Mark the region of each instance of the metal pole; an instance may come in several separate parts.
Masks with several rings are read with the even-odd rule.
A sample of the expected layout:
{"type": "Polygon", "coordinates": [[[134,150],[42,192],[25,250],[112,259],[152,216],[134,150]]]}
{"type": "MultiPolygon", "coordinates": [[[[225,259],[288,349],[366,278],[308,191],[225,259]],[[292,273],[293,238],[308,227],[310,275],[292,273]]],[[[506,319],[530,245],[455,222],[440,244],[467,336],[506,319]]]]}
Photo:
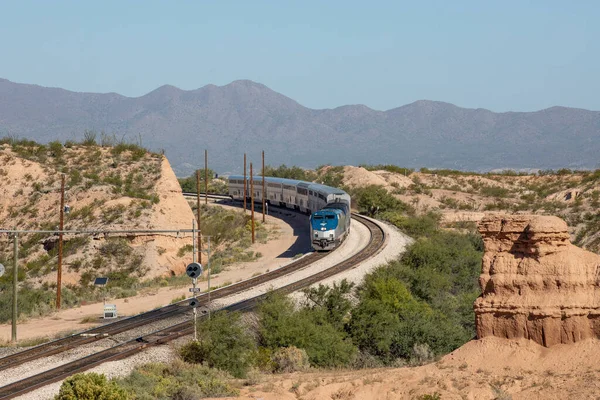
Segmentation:
{"type": "Polygon", "coordinates": [[[265,187],[265,170],[264,153],[264,149],[262,152],[262,222],[265,223],[265,206],[266,202],[265,198],[266,194],[265,187]]]}
{"type": "Polygon", "coordinates": [[[196,222],[193,218],[192,223],[192,231],[193,249],[193,258],[192,262],[196,263],[196,247],[195,228],[195,224],[196,222]]]}
{"type": "Polygon", "coordinates": [[[244,214],[247,208],[246,206],[247,190],[246,171],[246,155],[244,152],[244,181],[243,194],[244,200],[243,198],[244,214]]]}
{"type": "Polygon", "coordinates": [[[63,241],[64,217],[64,205],[65,183],[65,174],[61,174],[61,191],[60,214],[60,227],[58,249],[58,255],[57,278],[57,287],[56,308],[59,309],[61,308],[61,297],[62,275],[63,241]]]}
{"type": "MultiPolygon", "coordinates": [[[[194,307],[193,309],[194,321],[194,341],[198,341],[197,336],[197,307],[194,307]]],[[[197,279],[195,278],[192,279],[193,287],[193,296],[196,297],[196,289],[197,279]]]]}
{"type": "Polygon", "coordinates": [[[197,194],[197,219],[199,232],[198,239],[198,241],[199,263],[202,264],[202,255],[201,251],[202,247],[201,227],[200,214],[200,174],[198,169],[196,172],[197,194]]]}
{"type": "Polygon", "coordinates": [[[208,240],[207,245],[208,243],[207,254],[207,260],[208,280],[208,304],[207,302],[208,310],[208,317],[210,321],[211,314],[210,295],[211,292],[210,287],[211,268],[210,263],[210,236],[208,236],[208,240]]]}
{"type": "Polygon", "coordinates": [[[251,227],[252,237],[252,244],[256,243],[255,242],[255,238],[254,217],[254,191],[253,170],[253,166],[251,162],[250,164],[250,170],[251,192],[250,196],[251,200],[251,223],[252,229],[251,227]]]}
{"type": "Polygon", "coordinates": [[[13,299],[12,322],[12,342],[16,344],[17,338],[17,314],[18,310],[17,305],[18,283],[18,234],[14,232],[13,239],[13,299]]]}
{"type": "Polygon", "coordinates": [[[208,166],[207,159],[207,151],[205,148],[205,204],[207,204],[208,194],[208,169],[207,164],[208,166]]]}

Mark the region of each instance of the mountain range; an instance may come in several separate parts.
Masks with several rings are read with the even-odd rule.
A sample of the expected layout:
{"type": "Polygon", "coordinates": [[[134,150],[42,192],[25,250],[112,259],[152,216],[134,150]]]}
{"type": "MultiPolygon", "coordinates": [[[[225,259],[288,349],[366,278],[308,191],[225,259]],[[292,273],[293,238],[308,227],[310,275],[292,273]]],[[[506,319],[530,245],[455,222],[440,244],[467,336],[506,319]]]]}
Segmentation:
{"type": "Polygon", "coordinates": [[[132,98],[113,93],[82,93],[13,82],[0,78],[0,135],[31,139],[43,143],[53,141],[82,140],[86,130],[102,131],[157,151],[163,149],[178,176],[186,176],[204,165],[204,148],[209,152],[209,167],[220,173],[241,172],[243,167],[243,153],[259,168],[263,148],[267,165],[283,164],[310,167],[325,164],[392,164],[408,167],[445,168],[482,171],[497,169],[581,169],[600,168],[600,112],[563,107],[553,107],[539,111],[495,113],[485,109],[469,109],[442,102],[422,100],[386,111],[377,111],[362,105],[347,105],[332,109],[311,110],[261,84],[246,80],[239,80],[223,86],[210,85],[188,91],[165,85],[141,97],[132,98]]]}

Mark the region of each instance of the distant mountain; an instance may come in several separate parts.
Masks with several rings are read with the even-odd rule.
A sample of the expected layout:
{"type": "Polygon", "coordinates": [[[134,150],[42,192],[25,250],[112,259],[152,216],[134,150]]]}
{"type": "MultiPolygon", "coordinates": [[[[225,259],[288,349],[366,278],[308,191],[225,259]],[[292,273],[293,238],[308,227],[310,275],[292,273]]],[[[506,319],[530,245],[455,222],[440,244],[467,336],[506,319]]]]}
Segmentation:
{"type": "Polygon", "coordinates": [[[259,167],[261,150],[265,149],[267,165],[285,164],[312,167],[322,164],[374,164],[389,163],[402,166],[474,170],[540,168],[600,168],[600,112],[561,107],[555,107],[535,112],[518,112],[496,113],[483,109],[465,109],[447,103],[424,100],[386,111],[376,111],[362,105],[352,105],[320,110],[309,109],[261,84],[246,80],[236,81],[224,86],[208,85],[196,90],[186,91],[166,85],[140,97],[130,98],[115,94],[76,93],[61,89],[14,83],[0,78],[0,136],[10,135],[45,142],[56,140],[82,140],[84,130],[103,131],[133,141],[141,137],[143,145],[154,150],[164,149],[178,176],[185,176],[203,165],[204,149],[208,149],[210,167],[222,173],[242,171],[244,152],[259,167]]]}

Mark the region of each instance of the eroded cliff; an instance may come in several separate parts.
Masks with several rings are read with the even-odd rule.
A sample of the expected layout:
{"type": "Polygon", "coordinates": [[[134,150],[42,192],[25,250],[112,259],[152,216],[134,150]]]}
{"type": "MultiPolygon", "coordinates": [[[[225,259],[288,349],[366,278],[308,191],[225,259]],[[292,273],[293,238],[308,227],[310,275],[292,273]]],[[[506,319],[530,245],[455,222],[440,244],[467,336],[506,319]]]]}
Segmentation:
{"type": "Polygon", "coordinates": [[[526,215],[488,216],[480,222],[478,227],[485,245],[480,282],[483,294],[475,301],[476,326],[478,338],[493,336],[504,338],[527,338],[547,347],[562,343],[571,343],[593,337],[600,337],[600,256],[571,245],[566,222],[557,217],[526,215]]]}

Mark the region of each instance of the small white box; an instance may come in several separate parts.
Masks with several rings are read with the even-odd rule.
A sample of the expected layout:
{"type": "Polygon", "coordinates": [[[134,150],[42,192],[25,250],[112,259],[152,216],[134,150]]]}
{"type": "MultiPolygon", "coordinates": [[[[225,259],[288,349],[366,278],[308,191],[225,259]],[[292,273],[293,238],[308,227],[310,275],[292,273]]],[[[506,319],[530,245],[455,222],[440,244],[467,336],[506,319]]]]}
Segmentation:
{"type": "Polygon", "coordinates": [[[103,318],[107,319],[108,318],[117,318],[117,310],[116,305],[112,304],[105,304],[104,307],[104,314],[103,318]]]}

